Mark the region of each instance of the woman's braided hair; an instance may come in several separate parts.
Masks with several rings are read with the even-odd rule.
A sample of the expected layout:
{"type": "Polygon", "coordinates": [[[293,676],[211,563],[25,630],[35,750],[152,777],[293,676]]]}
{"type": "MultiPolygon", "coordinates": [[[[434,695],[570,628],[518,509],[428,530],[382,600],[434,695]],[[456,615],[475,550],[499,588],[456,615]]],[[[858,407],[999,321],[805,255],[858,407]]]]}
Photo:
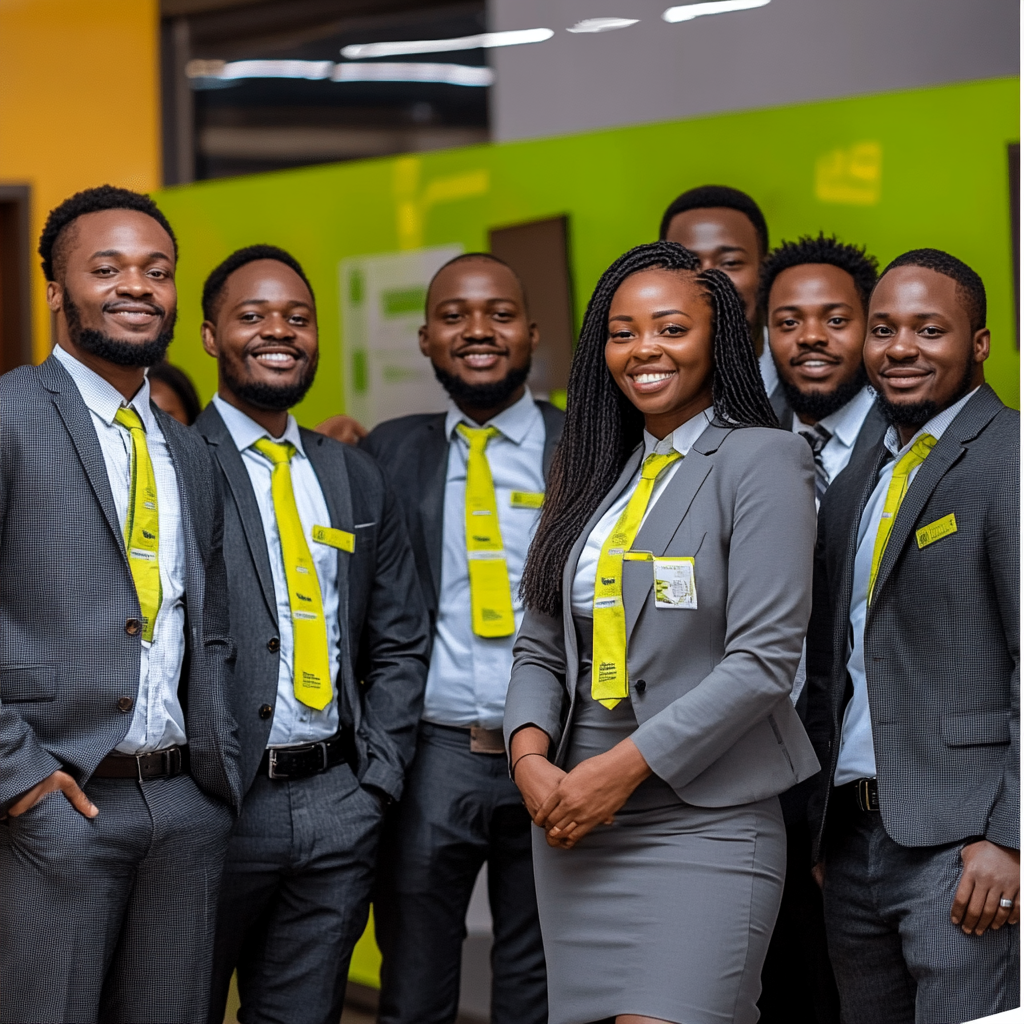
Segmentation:
{"type": "Polygon", "coordinates": [[[641,439],[645,418],[616,385],[604,361],[610,309],[616,290],[633,274],[653,268],[694,273],[708,295],[713,315],[713,366],[712,392],[717,421],[732,426],[778,426],[761,378],[741,300],[728,276],[714,268],[700,273],[700,258],[676,242],[660,241],[635,247],[615,261],[600,278],[588,305],[569,376],[565,427],[552,466],[544,509],[524,569],[520,591],[526,606],[550,615],[559,615],[562,602],[562,574],[572,547],[641,439]]]}

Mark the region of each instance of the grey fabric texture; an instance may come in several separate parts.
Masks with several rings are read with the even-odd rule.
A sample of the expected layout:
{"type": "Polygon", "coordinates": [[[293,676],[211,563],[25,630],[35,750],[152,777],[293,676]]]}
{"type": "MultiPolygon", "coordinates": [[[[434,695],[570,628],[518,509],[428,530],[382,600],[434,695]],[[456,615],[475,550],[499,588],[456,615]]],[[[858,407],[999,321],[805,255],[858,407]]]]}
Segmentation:
{"type": "MultiPolygon", "coordinates": [[[[986,384],[964,406],[918,471],[898,512],[880,567],[865,627],[865,664],[882,820],[890,837],[902,846],[938,846],[981,835],[1005,846],[1019,848],[1019,419],[986,384]],[[915,531],[951,514],[956,516],[957,531],[920,549],[915,531]]],[[[808,638],[808,727],[820,759],[826,769],[811,805],[816,857],[820,851],[839,748],[840,726],[852,690],[846,666],[853,567],[860,518],[888,452],[881,443],[859,455],[829,489],[820,511],[813,616],[808,638]]]]}
{"type": "MultiPolygon", "coordinates": [[[[0,810],[62,765],[82,784],[127,732],[131,717],[118,708],[121,697],[137,698],[142,640],[126,631],[126,621],[141,615],[101,451],[89,414],[74,381],[53,356],[38,367],[21,367],[0,378],[0,780],[0,810]]],[[[218,477],[205,447],[194,433],[156,409],[177,474],[185,541],[186,653],[179,690],[191,754],[191,773],[203,789],[236,807],[240,802],[237,736],[225,692],[225,673],[235,648],[229,636],[226,582],[222,550],[223,512],[218,477]]]]}
{"type": "MultiPolygon", "coordinates": [[[[632,738],[652,769],[687,803],[710,807],[757,802],[778,794],[817,772],[819,766],[790,698],[810,609],[812,560],[815,532],[812,455],[804,439],[777,429],[710,426],[691,448],[639,531],[632,548],[659,556],[694,557],[698,609],[655,608],[651,563],[642,561],[624,562],[623,599],[626,617],[629,696],[639,726],[632,738]]],[[[534,723],[553,739],[556,763],[564,764],[573,718],[580,658],[568,599],[560,619],[528,610],[518,636],[504,722],[506,745],[519,727],[534,723]]],[[[569,594],[579,555],[594,525],[638,468],[643,450],[637,450],[575,544],[563,573],[563,594],[569,594]]]]}

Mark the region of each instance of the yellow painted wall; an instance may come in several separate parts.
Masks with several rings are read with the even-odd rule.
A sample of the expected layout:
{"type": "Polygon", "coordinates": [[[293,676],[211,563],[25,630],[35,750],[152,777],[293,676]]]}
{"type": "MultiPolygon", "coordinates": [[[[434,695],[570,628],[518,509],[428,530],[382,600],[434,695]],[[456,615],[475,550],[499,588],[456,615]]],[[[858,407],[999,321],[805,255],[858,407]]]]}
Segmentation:
{"type": "MultiPolygon", "coordinates": [[[[0,184],[30,184],[32,191],[31,229],[34,246],[49,210],[77,190],[106,183],[150,193],[161,186],[158,0],[0,0],[0,184]]],[[[49,314],[45,304],[45,283],[33,257],[33,350],[36,360],[44,359],[50,348],[49,314]]]]}

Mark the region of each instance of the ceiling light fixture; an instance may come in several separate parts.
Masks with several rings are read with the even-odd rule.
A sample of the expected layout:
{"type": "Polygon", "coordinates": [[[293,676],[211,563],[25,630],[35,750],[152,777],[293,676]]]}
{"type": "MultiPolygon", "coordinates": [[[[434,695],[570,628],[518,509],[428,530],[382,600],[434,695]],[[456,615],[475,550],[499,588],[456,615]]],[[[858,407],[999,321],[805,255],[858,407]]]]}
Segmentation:
{"type": "Polygon", "coordinates": [[[423,53],[445,52],[526,44],[545,41],[553,36],[554,32],[547,28],[485,33],[455,38],[411,41],[379,42],[347,45],[341,49],[341,55],[348,59],[362,59],[423,53]]]}
{"type": "Polygon", "coordinates": [[[701,16],[751,9],[766,6],[771,0],[709,0],[709,2],[694,3],[671,7],[665,10],[662,15],[662,19],[669,23],[677,23],[692,20],[701,16]]]}
{"type": "Polygon", "coordinates": [[[638,23],[639,19],[632,19],[613,17],[588,18],[565,30],[571,33],[599,33],[624,28],[638,23]]]}
{"type": "Polygon", "coordinates": [[[352,64],[329,61],[279,60],[247,60],[230,62],[194,59],[188,62],[185,74],[192,80],[211,80],[228,81],[257,78],[278,78],[316,80],[329,80],[335,82],[420,82],[475,87],[490,86],[494,80],[494,72],[490,67],[443,63],[384,62],[372,64],[352,64]]]}

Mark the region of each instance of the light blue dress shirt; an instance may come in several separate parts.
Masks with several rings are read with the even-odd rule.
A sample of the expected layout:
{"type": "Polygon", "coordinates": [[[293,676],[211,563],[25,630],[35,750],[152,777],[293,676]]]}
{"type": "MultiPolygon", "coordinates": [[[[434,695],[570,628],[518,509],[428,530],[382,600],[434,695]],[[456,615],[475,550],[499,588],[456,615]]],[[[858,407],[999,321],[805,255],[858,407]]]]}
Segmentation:
{"type": "MultiPolygon", "coordinates": [[[[852,642],[848,655],[847,668],[853,684],[853,694],[844,714],[835,779],[835,785],[841,785],[863,778],[875,778],[876,770],[865,670],[864,629],[868,607],[867,593],[875,540],[896,461],[908,451],[922,434],[930,434],[938,440],[973,394],[974,390],[958,402],[939,413],[925,424],[906,445],[900,447],[897,429],[890,425],[883,442],[893,456],[881,469],[877,483],[866,505],[860,520],[851,597],[850,620],[852,642]]],[[[920,464],[910,472],[908,488],[912,485],[919,469],[920,464]]]]}
{"type": "Polygon", "coordinates": [[[312,540],[313,526],[331,526],[330,513],[316,474],[305,452],[297,423],[290,414],[283,437],[273,439],[267,430],[218,395],[212,399],[239,452],[253,487],[266,539],[274,586],[280,646],[277,698],[268,747],[304,744],[330,738],[338,729],[337,681],[340,662],[340,641],[338,578],[338,551],[334,548],[312,540]],[[309,707],[295,698],[293,676],[293,631],[288,590],[280,539],[271,490],[272,466],[268,459],[251,446],[263,436],[275,442],[288,441],[297,449],[290,463],[293,490],[300,520],[318,576],[326,625],[331,679],[335,691],[331,701],[322,711],[309,707]]]}
{"type": "MultiPolygon", "coordinates": [[[[449,446],[443,517],[443,541],[439,609],[425,695],[423,720],[441,725],[500,729],[512,664],[513,636],[485,639],[473,633],[465,529],[465,497],[468,444],[455,429],[460,422],[474,428],[480,427],[450,402],[444,426],[449,446]]],[[[541,413],[528,389],[522,398],[484,425],[496,428],[501,433],[489,441],[486,452],[496,492],[499,524],[506,557],[517,630],[522,620],[523,611],[518,590],[527,553],[541,510],[511,506],[511,491],[544,492],[543,460],[546,432],[541,413]]]]}

